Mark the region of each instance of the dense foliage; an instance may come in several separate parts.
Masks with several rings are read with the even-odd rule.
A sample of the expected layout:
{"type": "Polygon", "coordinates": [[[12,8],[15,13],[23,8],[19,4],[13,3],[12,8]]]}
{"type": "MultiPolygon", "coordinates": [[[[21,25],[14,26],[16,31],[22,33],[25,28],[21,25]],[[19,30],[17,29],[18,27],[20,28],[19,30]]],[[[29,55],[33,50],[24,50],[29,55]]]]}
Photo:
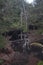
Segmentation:
{"type": "MultiPolygon", "coordinates": [[[[42,35],[43,31],[43,0],[34,0],[34,5],[30,4],[28,4],[23,0],[0,0],[0,40],[1,38],[1,33],[8,30],[12,28],[20,28],[21,26],[21,16],[20,18],[21,10],[22,9],[23,14],[22,18],[23,16],[22,25],[23,23],[22,27],[25,31],[26,30],[25,26],[26,28],[25,23],[26,22],[28,23],[28,25],[31,24],[37,25],[39,28],[39,30],[35,31],[39,33],[39,31],[42,35]],[[26,21],[25,17],[25,13],[26,11],[27,16],[26,14],[27,20],[28,21],[26,21]],[[25,12],[24,10],[24,6],[25,4],[25,12]],[[24,5],[23,4],[24,1],[24,5]]],[[[3,37],[2,36],[2,38],[3,38],[3,37]]],[[[1,42],[0,41],[0,43],[1,43],[1,42]]]]}

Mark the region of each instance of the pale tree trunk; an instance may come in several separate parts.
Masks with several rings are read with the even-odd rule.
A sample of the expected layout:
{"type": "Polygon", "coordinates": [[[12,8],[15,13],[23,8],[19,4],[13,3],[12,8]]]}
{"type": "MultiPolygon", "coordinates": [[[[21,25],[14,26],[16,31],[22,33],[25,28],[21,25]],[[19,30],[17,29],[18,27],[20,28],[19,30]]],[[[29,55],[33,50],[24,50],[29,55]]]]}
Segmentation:
{"type": "MultiPolygon", "coordinates": [[[[20,13],[21,21],[21,29],[22,27],[23,17],[22,19],[23,14],[22,7],[21,10],[21,15],[20,13]]],[[[22,39],[22,30],[21,32],[21,41],[22,39]]]]}
{"type": "Polygon", "coordinates": [[[26,26],[26,32],[27,30],[27,13],[25,7],[24,0],[22,0],[23,7],[24,11],[24,14],[26,26]]]}

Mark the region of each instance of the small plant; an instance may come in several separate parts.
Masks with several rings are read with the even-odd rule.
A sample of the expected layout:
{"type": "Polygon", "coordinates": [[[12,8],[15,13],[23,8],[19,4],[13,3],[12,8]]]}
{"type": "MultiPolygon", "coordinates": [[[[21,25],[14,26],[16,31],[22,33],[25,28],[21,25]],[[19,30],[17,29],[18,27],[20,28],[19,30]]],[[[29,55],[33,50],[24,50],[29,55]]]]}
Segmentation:
{"type": "Polygon", "coordinates": [[[0,65],[5,61],[1,59],[0,59],[0,65]]]}
{"type": "Polygon", "coordinates": [[[39,61],[37,65],[43,65],[43,61],[39,61]]]}
{"type": "Polygon", "coordinates": [[[3,48],[5,46],[6,42],[5,38],[1,35],[0,36],[0,48],[3,48]]]}

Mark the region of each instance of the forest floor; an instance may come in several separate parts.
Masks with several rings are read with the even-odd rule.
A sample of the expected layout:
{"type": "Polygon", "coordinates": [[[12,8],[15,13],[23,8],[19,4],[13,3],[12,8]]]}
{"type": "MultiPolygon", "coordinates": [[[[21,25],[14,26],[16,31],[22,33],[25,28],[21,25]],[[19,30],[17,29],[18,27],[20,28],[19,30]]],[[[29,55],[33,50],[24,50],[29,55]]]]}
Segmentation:
{"type": "MultiPolygon", "coordinates": [[[[35,54],[31,52],[31,54],[27,54],[21,53],[16,51],[16,53],[11,47],[11,43],[8,42],[5,47],[6,49],[7,47],[8,51],[7,49],[8,53],[4,53],[0,52],[0,59],[4,60],[4,61],[2,65],[13,65],[14,62],[14,65],[37,65],[38,62],[41,61],[41,60],[33,55],[35,54]]],[[[43,35],[37,35],[29,34],[29,38],[31,42],[35,42],[37,40],[43,39],[43,35]]],[[[7,37],[7,39],[8,39],[8,38],[7,37]]],[[[0,63],[0,65],[1,65],[1,64],[0,63]]]]}

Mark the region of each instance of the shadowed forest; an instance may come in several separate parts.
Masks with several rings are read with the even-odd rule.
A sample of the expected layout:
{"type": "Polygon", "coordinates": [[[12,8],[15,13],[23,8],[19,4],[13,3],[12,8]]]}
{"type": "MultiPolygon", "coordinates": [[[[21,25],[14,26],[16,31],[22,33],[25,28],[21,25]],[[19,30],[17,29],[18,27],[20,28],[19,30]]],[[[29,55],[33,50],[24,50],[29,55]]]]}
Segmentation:
{"type": "Polygon", "coordinates": [[[43,65],[43,0],[33,0],[33,2],[32,3],[28,3],[24,0],[0,0],[0,65],[43,65]]]}

